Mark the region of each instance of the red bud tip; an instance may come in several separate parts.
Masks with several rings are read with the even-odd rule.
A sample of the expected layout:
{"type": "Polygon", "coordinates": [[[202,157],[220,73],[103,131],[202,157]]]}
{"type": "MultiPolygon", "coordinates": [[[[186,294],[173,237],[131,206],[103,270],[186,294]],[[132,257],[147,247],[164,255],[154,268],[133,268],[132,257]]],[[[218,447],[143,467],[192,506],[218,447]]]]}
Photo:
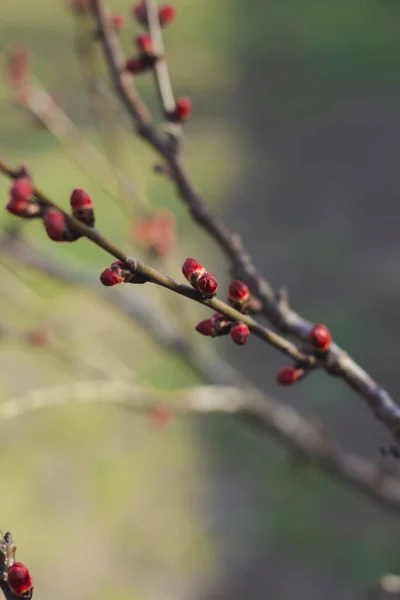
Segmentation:
{"type": "Polygon", "coordinates": [[[152,41],[150,36],[146,34],[142,34],[137,36],[135,41],[138,48],[140,50],[146,53],[151,53],[153,48],[152,41]]]}
{"type": "Polygon", "coordinates": [[[197,324],[195,328],[197,332],[205,336],[213,336],[214,332],[214,322],[213,318],[209,318],[202,321],[197,324]]]}
{"type": "Polygon", "coordinates": [[[276,377],[276,381],[281,385],[285,386],[293,384],[297,380],[305,373],[302,369],[296,369],[291,366],[287,366],[280,369],[276,377]]]}
{"type": "Polygon", "coordinates": [[[45,328],[38,328],[27,332],[27,339],[30,344],[34,346],[45,346],[50,342],[49,333],[45,328]]]}
{"type": "Polygon", "coordinates": [[[84,209],[92,209],[93,205],[92,201],[88,193],[82,189],[75,189],[72,193],[70,199],[70,204],[73,212],[84,209]]]}
{"type": "Polygon", "coordinates": [[[165,408],[160,406],[152,409],[150,414],[153,425],[159,428],[163,428],[170,422],[172,418],[172,414],[165,408]]]}
{"type": "Polygon", "coordinates": [[[246,344],[250,334],[248,327],[243,323],[239,323],[231,328],[230,333],[232,340],[235,344],[242,345],[246,344]]]}
{"type": "Polygon", "coordinates": [[[146,11],[145,6],[142,1],[132,6],[132,13],[135,19],[136,18],[142,24],[145,19],[146,15],[146,11]]]}
{"type": "Polygon", "coordinates": [[[159,17],[160,23],[162,26],[166,26],[170,24],[175,20],[177,12],[176,9],[173,5],[169,4],[166,4],[159,8],[159,17]]]}
{"type": "Polygon", "coordinates": [[[205,269],[198,261],[193,258],[187,258],[184,262],[182,266],[182,272],[186,279],[193,285],[197,282],[200,277],[205,273],[205,269]]]}
{"type": "Polygon", "coordinates": [[[7,578],[8,584],[11,589],[16,595],[21,596],[25,594],[32,589],[32,580],[29,571],[22,563],[16,562],[7,569],[7,578]]]}
{"type": "Polygon", "coordinates": [[[148,66],[143,59],[144,58],[138,57],[134,57],[132,58],[127,60],[125,67],[125,70],[132,74],[138,74],[144,72],[148,67],[148,66]]]}
{"type": "Polygon", "coordinates": [[[100,276],[100,280],[103,285],[108,286],[112,286],[123,282],[124,278],[117,272],[113,270],[111,269],[113,268],[108,268],[104,270],[100,276]]]}
{"type": "Polygon", "coordinates": [[[126,22],[124,16],[120,14],[117,14],[113,16],[112,19],[113,24],[116,31],[119,32],[125,27],[126,22]]]}
{"type": "Polygon", "coordinates": [[[181,97],[177,99],[175,109],[171,116],[172,120],[176,122],[183,122],[187,120],[190,116],[192,111],[192,105],[190,99],[186,97],[181,97]]]}
{"type": "Polygon", "coordinates": [[[65,218],[62,212],[56,209],[50,209],[45,212],[43,219],[44,226],[46,230],[48,236],[51,240],[56,241],[62,241],[64,232],[66,231],[66,225],[65,218]]]}
{"type": "Polygon", "coordinates": [[[218,286],[218,282],[216,278],[212,274],[208,273],[204,273],[199,279],[197,283],[197,288],[202,295],[209,297],[214,296],[217,292],[218,286]]]}
{"type": "Polygon", "coordinates": [[[332,339],[329,331],[325,325],[321,324],[316,324],[312,329],[310,333],[310,342],[315,349],[322,351],[327,351],[331,345],[332,339]]]}
{"type": "Polygon", "coordinates": [[[32,195],[33,189],[32,184],[29,178],[25,177],[18,177],[14,182],[10,189],[10,195],[12,200],[19,200],[25,201],[29,200],[32,195]]]}
{"type": "Polygon", "coordinates": [[[7,205],[6,208],[7,211],[17,216],[23,216],[23,215],[28,204],[28,201],[24,200],[21,200],[12,198],[7,205]]]}
{"type": "Polygon", "coordinates": [[[237,308],[244,308],[248,302],[250,295],[248,286],[239,280],[233,280],[230,284],[228,291],[228,300],[231,305],[237,308]]]}

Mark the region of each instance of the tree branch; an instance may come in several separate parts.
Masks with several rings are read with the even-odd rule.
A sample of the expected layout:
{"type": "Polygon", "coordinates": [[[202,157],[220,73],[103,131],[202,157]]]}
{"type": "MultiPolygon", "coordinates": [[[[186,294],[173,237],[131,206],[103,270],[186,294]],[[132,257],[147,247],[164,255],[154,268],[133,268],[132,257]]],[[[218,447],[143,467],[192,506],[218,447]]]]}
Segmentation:
{"type": "Polygon", "coordinates": [[[294,410],[252,389],[242,390],[225,386],[204,386],[167,392],[147,389],[134,384],[118,380],[110,381],[101,380],[81,382],[70,385],[60,385],[30,392],[21,398],[7,400],[0,404],[0,420],[9,420],[46,407],[64,405],[70,402],[81,403],[109,403],[129,409],[146,413],[160,407],[179,414],[197,414],[201,415],[220,414],[232,415],[247,426],[251,426],[257,433],[267,437],[273,436],[282,445],[308,459],[326,471],[344,481],[382,505],[400,515],[400,479],[356,455],[344,452],[328,438],[324,432],[301,416],[294,410]]]}
{"type": "MultiPolygon", "coordinates": [[[[236,275],[244,280],[262,304],[264,314],[280,332],[292,335],[304,342],[308,341],[313,324],[291,309],[289,302],[280,302],[280,295],[258,272],[243,245],[239,235],[231,231],[211,212],[203,199],[194,186],[187,171],[182,158],[168,142],[168,138],[163,136],[153,127],[148,119],[142,119],[140,110],[141,100],[132,83],[132,78],[121,70],[125,62],[124,56],[115,32],[111,25],[110,13],[107,0],[93,0],[94,11],[107,64],[116,90],[128,112],[134,119],[140,134],[166,162],[180,197],[186,205],[192,217],[216,242],[228,258],[236,275]]],[[[400,409],[388,393],[345,352],[334,343],[321,366],[331,375],[342,378],[352,389],[362,396],[376,417],[390,429],[397,441],[400,439],[400,409]]]]}
{"type": "MultiPolygon", "coordinates": [[[[132,273],[143,276],[146,280],[210,308],[217,312],[222,314],[232,321],[245,323],[250,330],[259,338],[269,344],[301,365],[310,368],[316,366],[317,360],[315,356],[302,353],[296,346],[271,330],[262,326],[251,317],[243,314],[227,304],[216,298],[207,299],[196,290],[186,285],[178,283],[171,278],[157,271],[143,262],[129,257],[120,249],[109,241],[95,229],[87,226],[64,211],[35,186],[33,193],[39,204],[43,207],[56,209],[62,212],[67,223],[77,232],[91,241],[111,255],[126,264],[132,273]]],[[[0,159],[0,171],[12,178],[17,174],[6,162],[0,159]]]]}

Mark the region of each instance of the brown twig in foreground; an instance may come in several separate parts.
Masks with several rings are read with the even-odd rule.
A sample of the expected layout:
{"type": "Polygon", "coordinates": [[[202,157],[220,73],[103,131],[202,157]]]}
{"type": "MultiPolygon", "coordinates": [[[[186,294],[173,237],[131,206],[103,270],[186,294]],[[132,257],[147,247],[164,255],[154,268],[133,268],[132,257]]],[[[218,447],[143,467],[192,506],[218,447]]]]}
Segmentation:
{"type": "Polygon", "coordinates": [[[225,386],[203,386],[169,392],[147,389],[132,383],[119,380],[108,381],[101,380],[81,382],[32,391],[20,398],[6,400],[0,404],[0,420],[9,420],[46,407],[62,405],[72,402],[81,403],[110,403],[133,410],[147,413],[161,407],[178,414],[226,414],[231,415],[252,428],[258,433],[268,437],[273,436],[284,446],[308,459],[328,472],[346,482],[382,505],[400,515],[400,479],[356,455],[344,452],[337,446],[317,427],[302,417],[294,410],[253,389],[243,390],[225,386]]]}
{"type": "MultiPolygon", "coordinates": [[[[95,229],[88,226],[61,210],[61,208],[37,188],[33,188],[33,194],[41,207],[54,208],[62,212],[67,223],[77,232],[91,241],[114,257],[123,262],[130,269],[131,273],[143,277],[145,281],[149,281],[194,301],[213,309],[214,311],[226,316],[229,320],[246,324],[250,331],[259,338],[272,346],[304,367],[313,368],[317,363],[316,356],[302,353],[295,345],[266,327],[262,326],[251,317],[243,314],[227,304],[216,298],[206,298],[193,288],[175,281],[142,262],[127,256],[124,252],[105,238],[95,229]]],[[[0,172],[11,178],[15,178],[17,172],[4,161],[0,159],[0,172]]]]}
{"type": "MultiPolygon", "coordinates": [[[[207,205],[192,183],[181,156],[170,142],[169,137],[161,134],[152,124],[149,114],[132,82],[132,78],[124,71],[125,59],[113,26],[107,0],[93,0],[94,13],[100,33],[99,37],[114,86],[128,113],[132,118],[138,132],[167,163],[172,180],[175,184],[179,195],[188,208],[193,219],[209,234],[225,253],[236,276],[244,280],[262,304],[264,314],[281,333],[289,334],[303,341],[307,341],[313,324],[291,309],[287,299],[282,299],[280,294],[258,273],[249,255],[243,246],[239,235],[229,230],[209,209],[207,205]]],[[[385,389],[381,387],[344,351],[333,343],[321,366],[331,375],[342,378],[351,388],[364,398],[377,419],[387,426],[398,443],[400,439],[400,409],[385,389]]]]}

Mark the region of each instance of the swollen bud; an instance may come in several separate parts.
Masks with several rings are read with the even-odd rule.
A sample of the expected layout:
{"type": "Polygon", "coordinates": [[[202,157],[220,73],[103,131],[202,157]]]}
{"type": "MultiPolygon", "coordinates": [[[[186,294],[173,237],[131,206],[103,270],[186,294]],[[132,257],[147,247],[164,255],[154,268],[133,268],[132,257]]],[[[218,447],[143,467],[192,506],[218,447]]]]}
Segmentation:
{"type": "Polygon", "coordinates": [[[232,327],[230,331],[231,339],[235,344],[242,345],[246,344],[250,334],[249,328],[243,323],[238,323],[232,327]]]}
{"type": "Polygon", "coordinates": [[[161,26],[164,27],[170,24],[175,20],[177,12],[175,7],[171,4],[166,4],[162,6],[161,6],[159,10],[159,18],[161,26]]]}
{"type": "Polygon", "coordinates": [[[294,383],[304,375],[304,369],[296,369],[291,366],[285,366],[279,371],[276,377],[277,382],[281,385],[286,386],[290,385],[294,383]]]}
{"type": "Polygon", "coordinates": [[[187,258],[184,262],[182,266],[182,272],[186,279],[190,282],[193,287],[197,289],[197,283],[199,279],[202,275],[206,273],[205,269],[198,261],[193,258],[187,258]]]}
{"type": "Polygon", "coordinates": [[[78,189],[73,190],[70,199],[70,203],[72,211],[72,215],[79,220],[88,226],[93,227],[95,223],[95,217],[93,208],[93,204],[90,196],[87,192],[82,189],[78,189]]]}
{"type": "Polygon", "coordinates": [[[328,351],[331,344],[332,340],[330,333],[326,326],[322,324],[316,324],[312,329],[310,333],[310,342],[313,347],[317,350],[324,352],[328,351]]]}
{"type": "Polygon", "coordinates": [[[28,569],[21,563],[16,562],[7,568],[7,581],[10,588],[13,593],[28,600],[32,597],[33,586],[32,585],[32,579],[28,569]]]}
{"type": "Polygon", "coordinates": [[[27,201],[31,198],[33,192],[33,188],[31,180],[27,177],[18,177],[14,182],[9,190],[10,196],[12,200],[27,201]]]}
{"type": "Polygon", "coordinates": [[[208,273],[204,273],[197,281],[197,288],[202,295],[208,298],[210,298],[216,295],[218,287],[218,282],[216,278],[212,274],[208,273]]]}
{"type": "Polygon", "coordinates": [[[177,123],[181,123],[187,121],[190,116],[192,112],[192,105],[190,99],[186,97],[181,97],[176,100],[175,110],[169,115],[171,120],[177,123]]]}
{"type": "Polygon", "coordinates": [[[239,280],[233,280],[230,284],[228,291],[228,298],[229,304],[238,310],[243,311],[247,308],[250,296],[249,288],[246,284],[239,280]]]}

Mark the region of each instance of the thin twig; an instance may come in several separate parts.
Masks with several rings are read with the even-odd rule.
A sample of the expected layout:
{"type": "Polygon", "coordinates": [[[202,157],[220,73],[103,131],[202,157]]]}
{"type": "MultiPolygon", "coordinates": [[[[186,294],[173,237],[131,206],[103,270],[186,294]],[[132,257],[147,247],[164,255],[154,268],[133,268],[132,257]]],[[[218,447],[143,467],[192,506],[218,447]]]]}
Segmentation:
{"type": "MultiPolygon", "coordinates": [[[[288,302],[280,302],[278,293],[258,272],[243,245],[240,236],[229,229],[212,213],[192,182],[181,157],[168,142],[168,138],[161,135],[151,124],[149,119],[141,120],[141,110],[142,102],[129,77],[121,71],[121,65],[125,65],[125,59],[114,30],[110,25],[110,13],[106,0],[94,0],[94,11],[101,34],[100,38],[109,69],[115,88],[128,112],[134,120],[139,133],[166,162],[180,197],[186,205],[193,219],[209,234],[225,253],[231,264],[234,273],[248,284],[251,290],[262,303],[263,313],[280,332],[294,336],[304,342],[308,341],[313,324],[292,310],[288,302]]],[[[400,409],[388,393],[345,352],[333,343],[322,366],[331,375],[340,377],[365,400],[376,417],[389,428],[396,439],[400,440],[400,409]]]]}
{"type": "MultiPolygon", "coordinates": [[[[217,298],[206,299],[196,290],[186,285],[178,283],[171,278],[157,271],[145,263],[127,256],[123,251],[109,241],[95,229],[89,227],[62,210],[59,206],[35,186],[33,194],[41,206],[49,208],[54,208],[63,212],[66,221],[76,231],[93,242],[112,256],[123,262],[130,268],[131,272],[143,276],[146,280],[210,308],[217,312],[222,314],[232,321],[245,323],[252,333],[298,363],[306,367],[314,367],[317,362],[315,356],[302,353],[295,345],[278,334],[256,322],[252,317],[243,314],[217,298]]],[[[16,176],[16,171],[0,159],[0,171],[12,178],[16,176]]]]}
{"type": "Polygon", "coordinates": [[[62,405],[72,402],[79,403],[109,403],[140,412],[148,413],[159,407],[163,407],[170,411],[182,414],[228,414],[251,426],[258,433],[268,437],[272,434],[280,444],[298,453],[365,494],[382,505],[400,515],[400,479],[356,455],[344,452],[329,439],[324,432],[301,416],[294,410],[252,389],[244,390],[223,386],[204,386],[170,392],[147,389],[134,384],[119,380],[109,381],[101,380],[82,382],[32,391],[20,398],[7,400],[0,404],[0,419],[9,420],[46,407],[62,405]]]}
{"type": "Polygon", "coordinates": [[[144,329],[153,340],[166,351],[172,353],[183,360],[200,378],[210,383],[222,385],[233,385],[243,387],[246,383],[235,369],[213,351],[200,344],[190,344],[186,338],[182,336],[175,323],[173,316],[167,315],[161,307],[155,304],[148,298],[133,294],[124,287],[111,292],[99,284],[98,278],[54,260],[34,247],[25,243],[21,238],[14,238],[6,233],[0,241],[0,250],[11,262],[16,260],[26,266],[68,285],[78,285],[116,308],[144,329]]]}

